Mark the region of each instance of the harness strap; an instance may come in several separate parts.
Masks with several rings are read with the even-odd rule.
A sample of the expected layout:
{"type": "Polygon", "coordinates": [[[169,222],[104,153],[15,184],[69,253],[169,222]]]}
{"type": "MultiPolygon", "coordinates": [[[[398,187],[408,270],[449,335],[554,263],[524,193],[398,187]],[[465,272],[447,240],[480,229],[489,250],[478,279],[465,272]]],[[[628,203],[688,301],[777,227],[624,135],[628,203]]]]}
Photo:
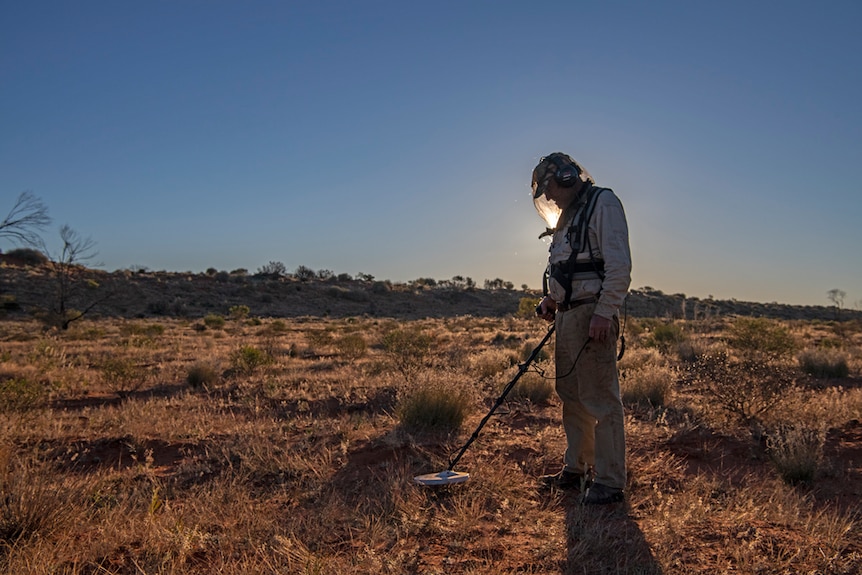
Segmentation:
{"type": "Polygon", "coordinates": [[[570,260],[554,264],[550,264],[552,275],[556,270],[567,275],[577,276],[578,275],[582,276],[589,275],[589,277],[575,278],[578,279],[594,279],[602,277],[604,272],[604,261],[595,259],[590,261],[574,261],[570,260]]]}
{"type": "Polygon", "coordinates": [[[592,218],[599,195],[606,189],[590,185],[575,204],[566,209],[558,224],[562,224],[567,221],[571,221],[566,233],[566,237],[572,251],[568,261],[551,264],[547,267],[543,276],[543,293],[548,295],[548,278],[554,278],[565,290],[564,304],[569,304],[572,294],[572,282],[593,279],[604,279],[604,261],[597,259],[593,256],[591,243],[588,235],[589,222],[592,218]],[[590,258],[590,262],[577,262],[575,257],[582,252],[585,245],[590,258]],[[574,214],[571,218],[567,217],[573,210],[574,214]]]}

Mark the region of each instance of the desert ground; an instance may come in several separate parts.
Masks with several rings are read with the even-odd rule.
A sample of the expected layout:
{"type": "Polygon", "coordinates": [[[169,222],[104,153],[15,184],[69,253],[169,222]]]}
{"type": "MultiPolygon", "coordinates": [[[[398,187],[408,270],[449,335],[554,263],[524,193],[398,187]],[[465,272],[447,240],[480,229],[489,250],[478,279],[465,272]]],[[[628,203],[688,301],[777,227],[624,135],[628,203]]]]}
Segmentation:
{"type": "MultiPolygon", "coordinates": [[[[5,305],[0,332],[0,572],[14,574],[370,573],[413,574],[795,573],[862,574],[862,324],[856,319],[771,318],[712,311],[687,314],[629,314],[625,320],[626,352],[619,364],[626,421],[629,475],[625,503],[599,507],[581,506],[578,493],[541,490],[536,478],[559,469],[565,443],[554,393],[553,338],[529,367],[523,364],[548,327],[528,313],[536,294],[523,292],[485,298],[483,291],[420,289],[425,301],[377,287],[360,297],[357,287],[290,285],[290,294],[310,306],[291,314],[260,313],[263,305],[282,301],[278,290],[241,288],[247,305],[189,286],[195,308],[169,295],[123,299],[127,312],[93,312],[62,331],[16,305],[5,305]],[[414,476],[443,470],[520,369],[524,375],[456,466],[471,479],[442,488],[418,485],[414,476]],[[409,305],[409,315],[385,313],[409,305]]],[[[6,301],[21,288],[6,277],[6,301]]]]}

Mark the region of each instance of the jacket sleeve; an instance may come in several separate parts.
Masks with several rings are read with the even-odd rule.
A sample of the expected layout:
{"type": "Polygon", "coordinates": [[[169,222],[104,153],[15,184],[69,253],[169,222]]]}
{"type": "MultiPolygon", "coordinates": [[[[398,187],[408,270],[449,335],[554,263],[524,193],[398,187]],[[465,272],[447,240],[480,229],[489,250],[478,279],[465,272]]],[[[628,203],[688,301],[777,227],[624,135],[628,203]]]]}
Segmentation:
{"type": "Polygon", "coordinates": [[[605,192],[599,197],[589,231],[593,248],[604,261],[604,276],[601,293],[594,314],[610,319],[617,313],[624,300],[630,286],[632,265],[626,216],[622,204],[615,194],[605,192]]]}

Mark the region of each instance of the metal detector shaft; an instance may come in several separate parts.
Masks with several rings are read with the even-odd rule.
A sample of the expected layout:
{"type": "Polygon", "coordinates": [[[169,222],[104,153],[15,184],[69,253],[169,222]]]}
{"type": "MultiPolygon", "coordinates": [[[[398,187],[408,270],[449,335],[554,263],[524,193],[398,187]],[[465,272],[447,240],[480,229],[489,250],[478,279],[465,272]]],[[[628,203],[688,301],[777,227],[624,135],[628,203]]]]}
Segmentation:
{"type": "Polygon", "coordinates": [[[469,439],[460,450],[454,459],[451,461],[447,471],[452,471],[455,466],[473,442],[477,439],[480,432],[490,418],[500,405],[504,402],[505,398],[538,355],[540,351],[549,340],[555,329],[555,325],[551,324],[546,334],[524,363],[520,364],[518,373],[514,377],[506,386],[501,394],[487,415],[483,418],[478,426],[469,439]]]}

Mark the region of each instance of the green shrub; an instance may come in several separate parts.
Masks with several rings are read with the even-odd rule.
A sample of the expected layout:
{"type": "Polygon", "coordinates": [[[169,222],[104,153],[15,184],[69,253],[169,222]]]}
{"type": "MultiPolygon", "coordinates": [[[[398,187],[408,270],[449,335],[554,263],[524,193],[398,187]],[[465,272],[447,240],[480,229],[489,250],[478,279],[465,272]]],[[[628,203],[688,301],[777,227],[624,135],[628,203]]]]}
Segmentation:
{"type": "Polygon", "coordinates": [[[839,351],[833,350],[807,350],[798,357],[801,369],[807,374],[819,379],[840,378],[845,378],[849,376],[849,369],[847,355],[839,351]]]}
{"type": "Polygon", "coordinates": [[[25,411],[41,405],[47,396],[47,388],[41,383],[24,377],[16,378],[0,379],[0,411],[25,411]]]}
{"type": "Polygon", "coordinates": [[[219,329],[224,327],[226,322],[225,318],[218,314],[211,313],[204,317],[203,322],[206,327],[212,329],[219,329]]]}
{"type": "Polygon", "coordinates": [[[528,318],[532,318],[536,316],[536,308],[541,301],[541,298],[526,297],[522,297],[519,301],[517,316],[528,318]]]}
{"type": "Polygon", "coordinates": [[[367,352],[367,343],[361,334],[357,333],[345,334],[335,341],[335,346],[341,356],[352,361],[363,357],[367,352]]]}
{"type": "Polygon", "coordinates": [[[469,400],[466,393],[457,391],[438,384],[432,384],[424,386],[420,386],[402,400],[399,404],[396,411],[401,425],[408,431],[432,431],[439,432],[454,431],[460,428],[468,412],[469,400]]]}
{"type": "Polygon", "coordinates": [[[143,370],[139,367],[129,358],[117,357],[109,357],[102,361],[100,368],[104,381],[109,385],[119,391],[134,391],[140,389],[144,382],[144,375],[143,370]]]}
{"type": "Polygon", "coordinates": [[[742,317],[735,320],[729,329],[730,334],[729,343],[735,349],[748,352],[756,352],[779,357],[789,356],[796,352],[798,345],[788,328],[774,321],[764,318],[752,318],[742,317]]]}
{"type": "Polygon", "coordinates": [[[237,320],[241,320],[245,318],[249,315],[250,311],[249,307],[245,305],[237,305],[229,307],[229,314],[232,319],[237,320]]]}
{"type": "Polygon", "coordinates": [[[262,366],[272,363],[272,357],[264,351],[254,346],[248,345],[243,345],[234,352],[231,356],[231,366],[238,373],[247,375],[252,373],[262,366]]]}
{"type": "Polygon", "coordinates": [[[672,348],[682,343],[685,339],[685,335],[681,327],[674,323],[668,323],[664,324],[656,324],[644,340],[643,345],[647,347],[654,347],[667,354],[672,348]]]}

